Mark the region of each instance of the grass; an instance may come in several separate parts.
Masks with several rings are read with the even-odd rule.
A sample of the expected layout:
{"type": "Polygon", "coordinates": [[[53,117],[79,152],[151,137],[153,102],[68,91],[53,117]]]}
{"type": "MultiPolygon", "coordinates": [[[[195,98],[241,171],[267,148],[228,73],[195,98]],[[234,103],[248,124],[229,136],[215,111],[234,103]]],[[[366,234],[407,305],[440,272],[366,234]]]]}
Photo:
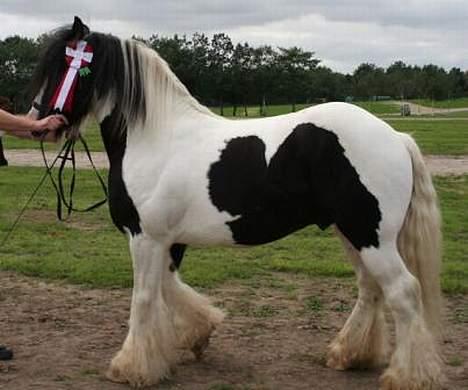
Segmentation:
{"type": "Polygon", "coordinates": [[[323,310],[323,304],[320,298],[315,296],[310,296],[312,297],[307,297],[304,301],[304,306],[308,311],[315,312],[319,312],[323,310]]]}
{"type": "Polygon", "coordinates": [[[395,120],[387,119],[386,121],[394,128],[399,131],[409,133],[414,137],[424,154],[462,155],[468,154],[468,122],[465,120],[445,120],[441,121],[419,120],[415,119],[409,120],[395,120]]]}
{"type": "MultiPolygon", "coordinates": [[[[70,222],[62,223],[55,220],[55,196],[49,185],[41,190],[8,243],[0,249],[0,268],[19,272],[28,275],[97,287],[129,287],[132,283],[131,263],[128,252],[126,239],[112,226],[106,206],[92,213],[74,215],[70,222]]],[[[233,280],[249,282],[256,278],[269,279],[278,271],[314,277],[319,276],[348,278],[355,275],[349,263],[343,261],[344,255],[339,242],[329,231],[323,232],[314,227],[308,227],[272,244],[243,249],[225,248],[189,248],[182,269],[184,279],[192,285],[207,288],[213,287],[228,280],[233,280]]],[[[444,231],[445,235],[443,285],[444,290],[449,293],[468,293],[468,176],[437,178],[436,183],[440,195],[444,218],[444,231]]],[[[4,235],[42,174],[42,170],[37,168],[10,168],[1,170],[0,181],[0,241],[4,235]]],[[[100,189],[91,172],[81,170],[76,193],[78,206],[86,205],[101,197],[100,189]]],[[[270,311],[265,309],[258,315],[269,315],[270,311]]]]}
{"type": "Polygon", "coordinates": [[[422,105],[427,107],[442,108],[468,108],[468,96],[463,98],[451,99],[443,100],[437,101],[439,100],[421,99],[416,99],[410,101],[416,104],[422,105]]]}
{"type": "Polygon", "coordinates": [[[379,115],[400,114],[400,105],[387,102],[361,101],[363,102],[355,102],[353,103],[368,111],[375,115],[379,115]]]}
{"type": "Polygon", "coordinates": [[[450,356],[447,360],[447,364],[453,367],[459,367],[463,365],[463,360],[461,357],[457,356],[450,356]]]}

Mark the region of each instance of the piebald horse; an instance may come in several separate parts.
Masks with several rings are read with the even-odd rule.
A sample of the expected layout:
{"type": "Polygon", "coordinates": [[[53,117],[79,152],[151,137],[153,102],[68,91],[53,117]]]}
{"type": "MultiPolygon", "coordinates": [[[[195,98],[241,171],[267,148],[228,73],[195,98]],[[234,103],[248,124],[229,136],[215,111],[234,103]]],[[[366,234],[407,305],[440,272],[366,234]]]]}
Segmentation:
{"type": "Polygon", "coordinates": [[[357,303],[343,328],[328,347],[327,366],[340,370],[356,367],[388,366],[381,379],[381,389],[434,389],[440,386],[444,373],[438,345],[441,303],[440,282],[440,217],[436,193],[419,149],[411,137],[397,132],[384,122],[357,106],[343,103],[325,103],[294,113],[270,118],[246,120],[229,120],[216,115],[195,100],[157,53],[138,42],[91,31],[76,17],[73,26],[56,31],[39,62],[33,85],[37,115],[43,117],[54,109],[68,73],[75,77],[64,99],[70,99],[62,110],[73,128],[79,130],[85,116],[94,115],[98,122],[110,164],[109,179],[110,214],[115,225],[128,236],[134,271],[134,281],[128,334],[121,349],[113,359],[108,372],[109,379],[137,386],[154,384],[167,377],[177,362],[181,347],[200,355],[207,345],[211,333],[223,319],[223,313],[182,281],[177,273],[187,245],[220,246],[250,246],[273,241],[313,223],[323,229],[332,226],[342,241],[357,274],[359,289],[357,303]],[[396,325],[396,345],[390,357],[383,305],[388,305],[396,325]],[[84,47],[93,54],[84,61],[84,47]]]}

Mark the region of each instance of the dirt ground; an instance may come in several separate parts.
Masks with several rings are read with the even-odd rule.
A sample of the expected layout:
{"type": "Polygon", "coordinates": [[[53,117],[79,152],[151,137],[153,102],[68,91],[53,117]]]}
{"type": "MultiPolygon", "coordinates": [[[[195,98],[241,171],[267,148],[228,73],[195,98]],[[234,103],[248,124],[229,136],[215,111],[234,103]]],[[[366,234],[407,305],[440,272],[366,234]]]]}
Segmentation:
{"type": "MultiPolygon", "coordinates": [[[[278,273],[273,280],[260,280],[241,284],[237,282],[209,291],[210,295],[228,314],[223,324],[215,333],[202,361],[197,361],[187,352],[171,378],[153,389],[227,390],[236,389],[320,389],[373,390],[378,388],[379,370],[338,372],[324,366],[324,354],[326,345],[341,328],[353,305],[357,289],[347,280],[321,278],[312,280],[278,273]]],[[[126,334],[131,290],[127,289],[103,290],[51,283],[6,272],[0,272],[0,342],[14,348],[15,358],[9,362],[0,362],[0,389],[16,390],[39,389],[43,390],[74,389],[101,390],[125,390],[128,386],[109,383],[103,375],[111,358],[118,349],[126,334]]],[[[468,389],[468,296],[453,296],[447,299],[444,351],[448,381],[446,389],[455,390],[468,389]]]]}
{"type": "MultiPolygon", "coordinates": [[[[428,167],[432,174],[437,175],[459,175],[468,173],[468,156],[430,155],[424,157],[428,167]]],[[[5,150],[5,155],[11,166],[34,166],[43,167],[44,165],[40,152],[33,150],[5,150]]],[[[108,168],[108,159],[104,152],[95,152],[91,154],[97,168],[108,168]]],[[[78,168],[88,169],[92,168],[86,155],[81,152],[76,152],[77,164],[78,168]]],[[[47,152],[47,157],[50,163],[56,156],[56,152],[47,152]]]]}

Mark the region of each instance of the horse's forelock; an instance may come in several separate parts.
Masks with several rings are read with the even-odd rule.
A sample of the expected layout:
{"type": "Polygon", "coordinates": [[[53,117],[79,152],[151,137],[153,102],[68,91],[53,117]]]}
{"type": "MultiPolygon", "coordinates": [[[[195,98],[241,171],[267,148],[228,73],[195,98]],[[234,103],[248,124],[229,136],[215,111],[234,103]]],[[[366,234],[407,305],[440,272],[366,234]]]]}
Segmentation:
{"type": "MultiPolygon", "coordinates": [[[[124,90],[123,76],[125,70],[121,43],[118,38],[100,33],[91,33],[82,38],[90,44],[93,49],[93,60],[89,66],[91,73],[84,77],[79,77],[78,84],[74,98],[73,109],[69,119],[73,122],[80,122],[90,111],[93,97],[100,99],[113,92],[120,96],[124,90]]],[[[40,104],[43,108],[39,116],[46,116],[49,103],[67,68],[65,57],[65,48],[74,37],[71,27],[64,27],[53,32],[46,40],[30,85],[30,95],[32,100],[42,93],[40,104]]]]}

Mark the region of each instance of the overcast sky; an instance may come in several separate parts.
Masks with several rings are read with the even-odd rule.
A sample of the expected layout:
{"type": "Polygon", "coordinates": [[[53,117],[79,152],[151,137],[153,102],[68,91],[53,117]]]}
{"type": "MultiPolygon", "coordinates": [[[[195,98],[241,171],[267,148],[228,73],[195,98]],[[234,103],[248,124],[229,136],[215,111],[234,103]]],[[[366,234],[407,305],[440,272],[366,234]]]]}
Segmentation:
{"type": "Polygon", "coordinates": [[[0,0],[0,39],[16,34],[33,37],[67,23],[71,23],[75,14],[80,16],[94,31],[109,32],[122,37],[136,35],[147,37],[154,33],[166,35],[200,32],[211,34],[215,32],[227,32],[234,42],[246,41],[253,45],[266,44],[285,47],[298,46],[315,52],[324,64],[337,71],[350,72],[360,63],[369,62],[386,67],[398,59],[410,64],[421,64],[433,63],[447,68],[458,67],[468,71],[468,0],[270,0],[266,1],[248,0],[192,0],[188,1],[166,0],[0,0]]]}

